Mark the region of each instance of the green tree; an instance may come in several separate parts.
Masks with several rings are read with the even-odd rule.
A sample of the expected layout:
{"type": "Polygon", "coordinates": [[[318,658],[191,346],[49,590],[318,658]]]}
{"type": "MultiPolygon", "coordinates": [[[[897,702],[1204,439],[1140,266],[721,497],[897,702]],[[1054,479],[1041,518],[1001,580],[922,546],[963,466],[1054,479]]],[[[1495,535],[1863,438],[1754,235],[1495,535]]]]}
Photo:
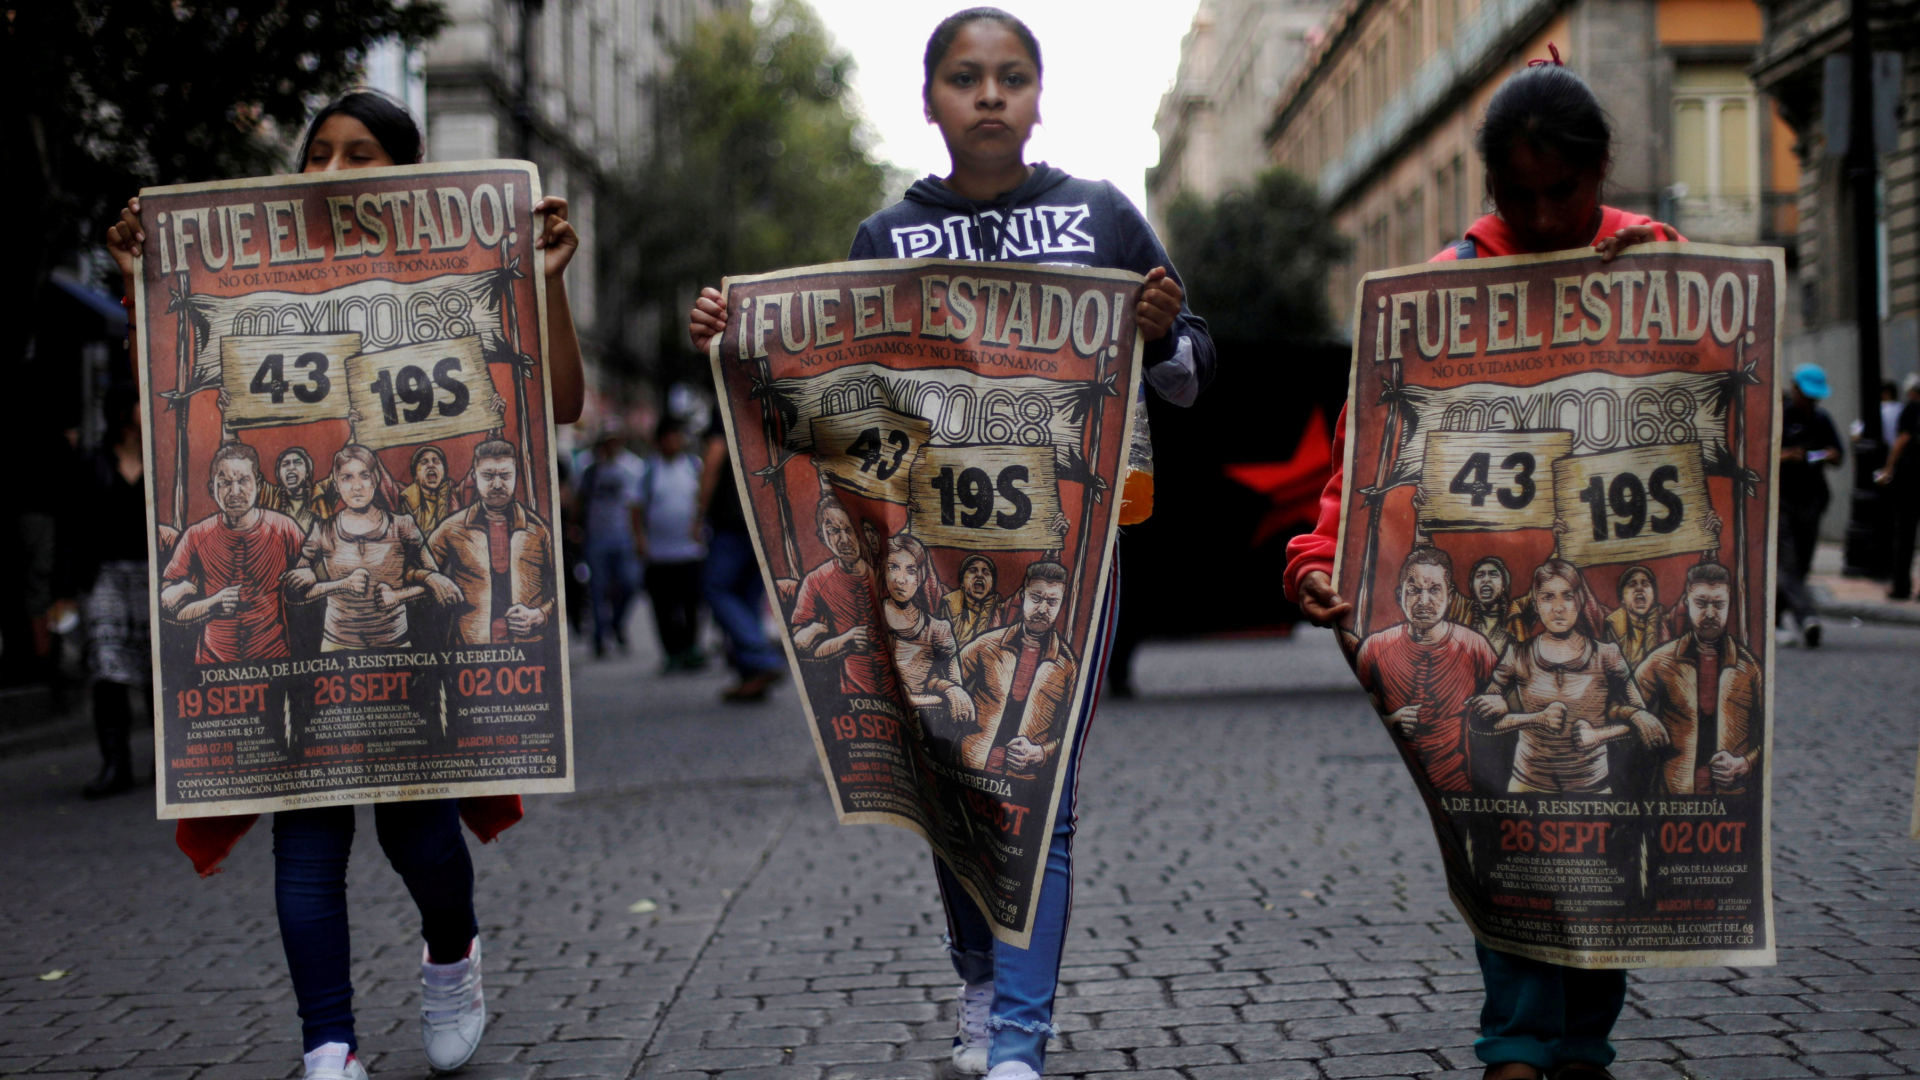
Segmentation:
{"type": "Polygon", "coordinates": [[[1181,271],[1192,307],[1207,319],[1214,337],[1223,342],[1255,342],[1320,337],[1331,329],[1326,290],[1328,268],[1347,256],[1349,244],[1333,227],[1327,211],[1309,182],[1278,167],[1258,176],[1251,189],[1229,191],[1210,203],[1185,193],[1170,206],[1167,215],[1169,252],[1181,271]]]}
{"type": "MultiPolygon", "coordinates": [[[[447,22],[439,0],[35,0],[6,4],[4,77],[11,87],[4,123],[9,203],[18,236],[29,249],[6,260],[6,296],[28,298],[46,282],[51,267],[98,241],[125,201],[143,186],[241,177],[287,170],[287,145],[316,99],[339,92],[356,80],[368,45],[391,37],[416,46],[447,22]]],[[[0,362],[19,359],[32,328],[27,320],[8,319],[0,333],[0,362]]]]}
{"type": "Polygon", "coordinates": [[[634,282],[625,300],[639,303],[649,340],[631,342],[638,352],[609,358],[664,382],[705,379],[705,360],[692,354],[686,343],[685,314],[699,286],[718,285],[722,277],[844,259],[857,225],[881,205],[888,169],[873,159],[846,101],[853,60],[833,46],[819,18],[803,0],[778,0],[758,14],[743,5],[704,19],[677,53],[662,94],[656,153],[623,199],[625,235],[637,236],[635,264],[609,275],[634,282]]]}

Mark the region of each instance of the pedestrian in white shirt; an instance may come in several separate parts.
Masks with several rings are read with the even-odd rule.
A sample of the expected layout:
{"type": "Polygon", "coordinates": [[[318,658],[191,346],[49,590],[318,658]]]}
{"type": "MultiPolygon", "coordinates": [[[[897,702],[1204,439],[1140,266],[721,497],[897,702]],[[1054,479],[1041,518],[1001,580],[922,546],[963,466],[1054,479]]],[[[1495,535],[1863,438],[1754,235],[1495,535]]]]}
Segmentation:
{"type": "Polygon", "coordinates": [[[708,662],[699,644],[699,621],[705,541],[698,507],[702,461],[691,449],[683,421],[670,416],[659,421],[655,441],[656,452],[645,461],[638,488],[640,511],[634,546],[646,564],[645,576],[668,672],[699,670],[708,662]]]}

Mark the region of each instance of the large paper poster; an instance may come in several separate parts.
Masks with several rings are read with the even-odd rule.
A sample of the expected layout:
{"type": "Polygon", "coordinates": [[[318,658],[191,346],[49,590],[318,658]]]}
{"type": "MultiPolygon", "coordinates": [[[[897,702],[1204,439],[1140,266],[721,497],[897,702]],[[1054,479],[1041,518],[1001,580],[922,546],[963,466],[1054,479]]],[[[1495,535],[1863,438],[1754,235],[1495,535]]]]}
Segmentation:
{"type": "Polygon", "coordinates": [[[1105,601],[1140,363],[1132,310],[1142,278],[1122,271],[920,260],[863,262],[811,267],[725,282],[729,321],[711,354],[733,457],[810,725],[840,821],[898,824],[922,835],[990,918],[1000,939],[1026,946],[1075,727],[1097,660],[1087,650],[1105,601]]]}
{"type": "Polygon", "coordinates": [[[544,279],[535,250],[538,174],[528,162],[487,161],[155,188],[140,192],[147,237],[137,307],[152,544],[158,812],[162,818],[257,812],[322,804],[572,790],[572,747],[555,518],[556,478],[546,356],[544,279]]]}
{"type": "Polygon", "coordinates": [[[1652,243],[1604,265],[1589,252],[1449,262],[1368,275],[1358,299],[1337,587],[1355,608],[1340,636],[1426,800],[1442,849],[1452,898],[1478,938],[1496,949],[1583,968],[1771,963],[1774,956],[1769,837],[1774,520],[1781,257],[1779,251],[1652,243]]]}

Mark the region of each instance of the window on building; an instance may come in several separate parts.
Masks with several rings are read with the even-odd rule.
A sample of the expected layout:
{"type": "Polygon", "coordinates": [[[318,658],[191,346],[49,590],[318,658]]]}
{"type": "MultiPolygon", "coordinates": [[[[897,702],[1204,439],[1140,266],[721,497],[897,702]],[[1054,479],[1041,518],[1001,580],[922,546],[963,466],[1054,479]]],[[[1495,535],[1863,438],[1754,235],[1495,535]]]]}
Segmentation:
{"type": "Polygon", "coordinates": [[[1340,113],[1338,132],[1342,147],[1358,133],[1360,126],[1360,121],[1357,110],[1356,93],[1353,74],[1349,72],[1343,80],[1339,91],[1340,113]]]}
{"type": "Polygon", "coordinates": [[[1447,167],[1449,179],[1449,197],[1443,208],[1448,220],[1443,242],[1451,242],[1463,238],[1473,219],[1471,196],[1467,180],[1467,162],[1464,155],[1456,155],[1447,167]]]}
{"type": "Polygon", "coordinates": [[[1363,271],[1368,272],[1385,268],[1390,264],[1390,242],[1391,216],[1387,213],[1382,213],[1372,223],[1367,226],[1364,241],[1364,253],[1365,259],[1363,271]]]}
{"type": "Polygon", "coordinates": [[[1425,57],[1423,34],[1423,0],[1412,0],[1402,9],[1400,21],[1399,78],[1404,83],[1425,57]]]}
{"type": "Polygon", "coordinates": [[[1674,88],[1674,181],[1686,184],[1688,198],[1719,197],[1747,198],[1756,193],[1759,112],[1754,87],[1740,64],[1680,64],[1676,69],[1674,88]]]}
{"type": "Polygon", "coordinates": [[[1398,206],[1397,210],[1399,219],[1395,238],[1398,249],[1394,260],[1395,265],[1408,266],[1422,262],[1428,253],[1424,250],[1427,231],[1425,221],[1425,189],[1416,187],[1398,206]]]}
{"type": "Polygon", "coordinates": [[[1392,69],[1387,57],[1387,36],[1383,34],[1376,38],[1369,52],[1370,84],[1370,99],[1367,104],[1367,117],[1370,122],[1386,105],[1389,95],[1389,81],[1392,69]]]}

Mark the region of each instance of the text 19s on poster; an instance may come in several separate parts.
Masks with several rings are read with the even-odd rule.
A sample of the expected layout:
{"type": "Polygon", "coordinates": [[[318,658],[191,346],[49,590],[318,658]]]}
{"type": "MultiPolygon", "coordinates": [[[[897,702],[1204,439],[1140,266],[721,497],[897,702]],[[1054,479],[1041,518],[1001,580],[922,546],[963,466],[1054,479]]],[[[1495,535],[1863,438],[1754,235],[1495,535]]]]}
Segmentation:
{"type": "Polygon", "coordinates": [[[1357,311],[1338,589],[1356,605],[1342,640],[1430,808],[1456,905],[1482,942],[1504,951],[1578,967],[1772,963],[1769,821],[1774,523],[1771,510],[1776,442],[1779,251],[1655,243],[1604,265],[1590,253],[1447,262],[1367,276],[1357,311]]]}
{"type": "Polygon", "coordinates": [[[924,836],[1008,942],[1026,945],[1079,711],[1097,659],[1089,650],[1104,612],[1139,365],[1133,310],[1141,278],[1117,271],[938,261],[884,261],[821,266],[726,282],[729,325],[711,352],[736,467],[818,750],[841,821],[899,824],[924,836]]]}
{"type": "Polygon", "coordinates": [[[147,236],[137,314],[152,530],[160,817],[271,811],[303,805],[572,790],[572,750],[558,565],[552,418],[546,374],[544,281],[534,249],[539,176],[528,163],[501,161],[369,170],[149,189],[140,193],[147,236]]]}

